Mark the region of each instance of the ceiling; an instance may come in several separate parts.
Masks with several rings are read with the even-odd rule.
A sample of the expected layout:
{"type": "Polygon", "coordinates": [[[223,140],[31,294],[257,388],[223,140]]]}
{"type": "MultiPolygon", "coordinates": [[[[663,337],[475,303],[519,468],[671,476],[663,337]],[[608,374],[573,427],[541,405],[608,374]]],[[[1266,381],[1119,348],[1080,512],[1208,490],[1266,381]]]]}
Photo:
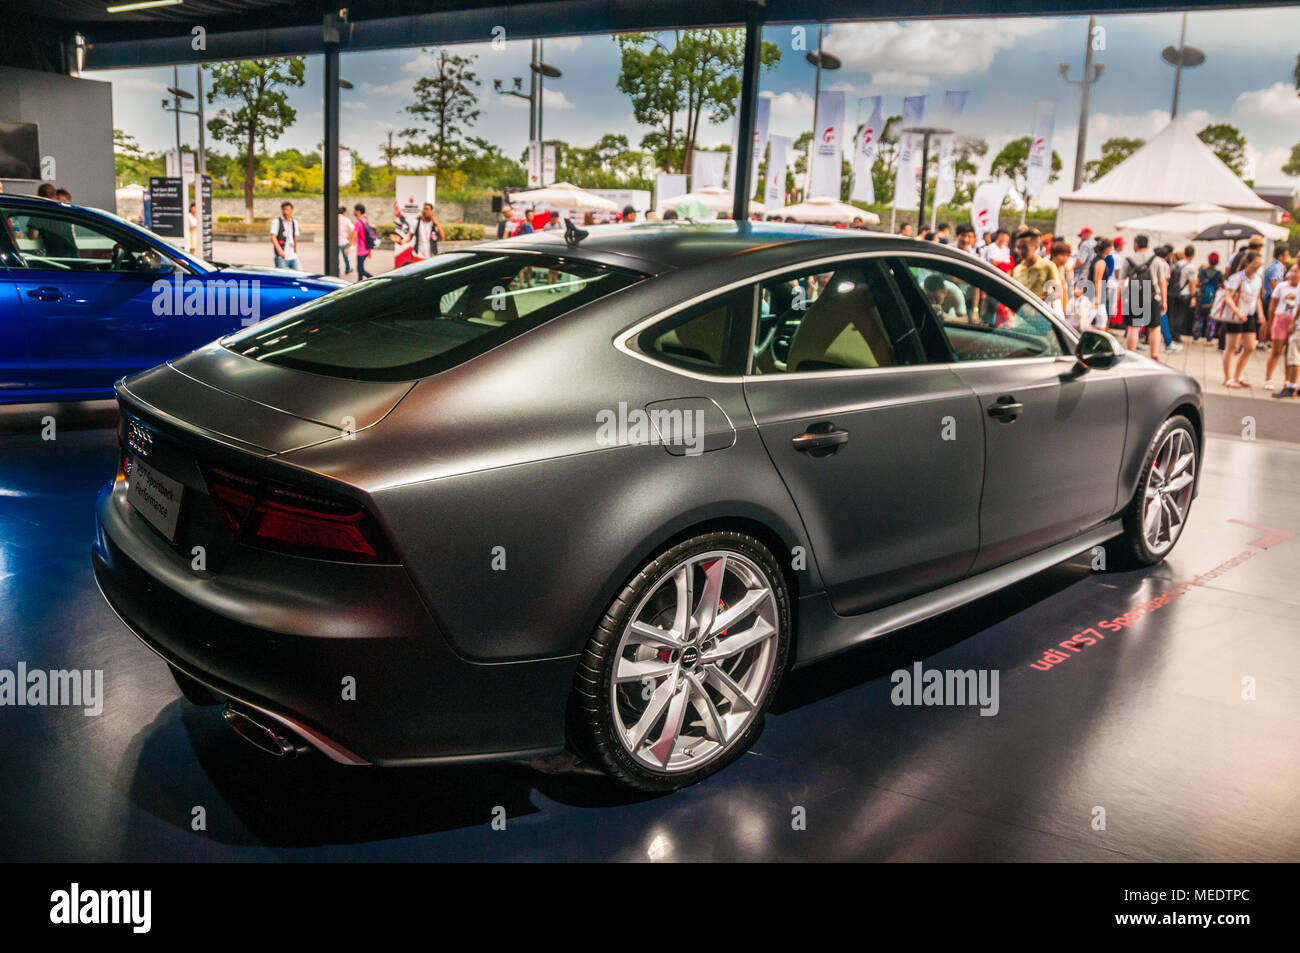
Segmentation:
{"type": "MultiPolygon", "coordinates": [[[[181,4],[115,14],[107,13],[108,0],[4,0],[10,24],[19,19],[27,28],[0,39],[0,63],[48,69],[61,67],[15,62],[38,49],[57,62],[76,32],[89,41],[86,69],[164,65],[211,60],[312,53],[321,51],[323,16],[346,4],[350,26],[341,38],[344,49],[374,49],[483,40],[499,25],[515,36],[545,36],[743,23],[750,0],[509,0],[493,3],[482,0],[339,0],[185,0],[181,4]],[[196,53],[190,47],[191,29],[202,24],[208,36],[208,50],[196,53]]],[[[761,5],[765,22],[789,22],[946,17],[1056,15],[1241,6],[1222,0],[1185,0],[1177,5],[1164,0],[767,0],[761,5]]],[[[1259,5],[1282,5],[1286,0],[1260,0],[1259,5]]]]}

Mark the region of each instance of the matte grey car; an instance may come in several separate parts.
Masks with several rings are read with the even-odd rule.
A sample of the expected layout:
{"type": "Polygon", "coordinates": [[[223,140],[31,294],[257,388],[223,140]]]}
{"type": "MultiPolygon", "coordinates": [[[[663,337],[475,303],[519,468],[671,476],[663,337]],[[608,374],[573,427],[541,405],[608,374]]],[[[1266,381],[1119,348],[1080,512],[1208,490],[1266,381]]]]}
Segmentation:
{"type": "Polygon", "coordinates": [[[167,662],[188,699],[226,703],[226,716],[244,736],[279,755],[314,747],[340,763],[402,765],[533,758],[568,750],[629,786],[662,791],[697,781],[739,756],[754,740],[783,673],[947,610],[1098,546],[1112,569],[1157,563],[1177,541],[1196,491],[1203,431],[1199,388],[1190,378],[1123,349],[1105,332],[1076,333],[1002,274],[971,256],[934,244],[827,228],[723,222],[613,226],[567,236],[551,232],[444,255],[332,294],[119,382],[121,468],[98,498],[93,563],[103,594],[129,627],[167,662]]]}

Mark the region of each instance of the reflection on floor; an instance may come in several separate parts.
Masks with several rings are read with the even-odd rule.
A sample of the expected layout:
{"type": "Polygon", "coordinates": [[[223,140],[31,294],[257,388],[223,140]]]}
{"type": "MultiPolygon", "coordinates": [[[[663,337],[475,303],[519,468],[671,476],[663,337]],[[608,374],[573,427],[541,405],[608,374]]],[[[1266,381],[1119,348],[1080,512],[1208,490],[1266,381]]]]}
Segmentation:
{"type": "Polygon", "coordinates": [[[0,667],[103,669],[106,701],[98,718],[71,708],[0,707],[0,858],[25,860],[534,859],[1279,860],[1300,857],[1300,586],[1300,541],[1268,530],[1300,531],[1300,451],[1219,437],[1209,442],[1202,491],[1186,533],[1165,566],[1121,575],[1093,574],[1085,560],[1068,563],[960,611],[789,677],[754,751],[715,779],[666,797],[633,798],[593,777],[545,774],[520,766],[388,771],[338,767],[318,757],[283,763],[258,753],[223,726],[218,708],[195,708],[180,699],[162,663],[125,631],[98,594],[87,561],[93,494],[115,467],[112,430],[61,431],[54,442],[33,434],[0,436],[0,667]],[[917,662],[926,668],[991,670],[999,674],[998,712],[986,718],[974,707],[895,706],[890,673],[917,662]],[[1110,621],[1198,576],[1199,583],[1123,628],[1110,621]],[[505,810],[506,830],[491,826],[496,808],[505,810]],[[199,807],[207,829],[192,830],[199,807]]]}

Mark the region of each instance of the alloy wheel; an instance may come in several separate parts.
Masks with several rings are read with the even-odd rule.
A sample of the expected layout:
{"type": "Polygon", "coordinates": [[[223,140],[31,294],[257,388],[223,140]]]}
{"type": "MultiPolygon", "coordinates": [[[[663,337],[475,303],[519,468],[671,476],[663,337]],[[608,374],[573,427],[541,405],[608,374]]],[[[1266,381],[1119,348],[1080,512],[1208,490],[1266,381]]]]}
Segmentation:
{"type": "Polygon", "coordinates": [[[1147,547],[1155,556],[1170,550],[1182,531],[1191,502],[1195,479],[1196,457],[1193,439],[1185,429],[1173,429],[1165,437],[1153,459],[1144,493],[1143,516],[1143,537],[1147,547]]]}
{"type": "Polygon", "coordinates": [[[662,575],[634,610],[618,644],[610,687],[616,733],[625,750],[643,767],[660,775],[694,771],[717,758],[743,736],[757,714],[776,667],[779,619],[776,594],[762,570],[747,557],[732,551],[714,551],[690,556],[662,575]]]}

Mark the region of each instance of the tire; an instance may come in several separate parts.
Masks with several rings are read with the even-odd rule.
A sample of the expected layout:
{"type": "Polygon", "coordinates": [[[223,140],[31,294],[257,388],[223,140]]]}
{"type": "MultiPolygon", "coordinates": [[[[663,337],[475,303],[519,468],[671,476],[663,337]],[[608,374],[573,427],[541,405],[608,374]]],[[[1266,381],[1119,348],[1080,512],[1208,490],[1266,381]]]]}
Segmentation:
{"type": "Polygon", "coordinates": [[[1165,421],[1156,432],[1145,455],[1136,490],[1123,516],[1124,532],[1107,543],[1108,569],[1122,571],[1150,566],[1162,561],[1177,542],[1188,517],[1196,484],[1199,450],[1195,429],[1185,417],[1176,414],[1165,421]],[[1154,542],[1145,521],[1146,517],[1156,518],[1147,507],[1147,500],[1160,498],[1157,534],[1154,542]],[[1166,488],[1174,482],[1181,483],[1173,493],[1166,488]],[[1172,515],[1176,513],[1181,514],[1176,525],[1172,515]],[[1175,468],[1174,474],[1168,473],[1171,462],[1175,468]]]}
{"type": "Polygon", "coordinates": [[[787,584],[776,559],[760,541],[736,532],[709,532],[673,546],[642,566],[613,601],[582,655],[570,700],[568,737],[575,752],[619,783],[643,791],[664,792],[690,785],[724,768],[746,751],[760,732],[764,715],[785,671],[790,647],[791,611],[787,584]],[[711,592],[719,599],[711,608],[705,596],[711,592]]]}

